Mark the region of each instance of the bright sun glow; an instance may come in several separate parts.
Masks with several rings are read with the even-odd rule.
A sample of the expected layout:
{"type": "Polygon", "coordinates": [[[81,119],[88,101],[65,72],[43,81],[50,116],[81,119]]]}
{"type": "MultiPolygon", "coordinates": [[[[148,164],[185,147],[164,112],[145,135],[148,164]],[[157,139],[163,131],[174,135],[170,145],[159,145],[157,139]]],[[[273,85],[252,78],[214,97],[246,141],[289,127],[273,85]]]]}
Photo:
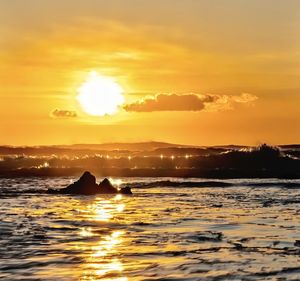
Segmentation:
{"type": "Polygon", "coordinates": [[[118,111],[118,107],[124,103],[123,89],[112,78],[98,75],[98,72],[92,71],[87,79],[78,90],[78,94],[77,98],[82,108],[87,114],[95,116],[99,116],[110,115],[114,114],[118,111]]]}

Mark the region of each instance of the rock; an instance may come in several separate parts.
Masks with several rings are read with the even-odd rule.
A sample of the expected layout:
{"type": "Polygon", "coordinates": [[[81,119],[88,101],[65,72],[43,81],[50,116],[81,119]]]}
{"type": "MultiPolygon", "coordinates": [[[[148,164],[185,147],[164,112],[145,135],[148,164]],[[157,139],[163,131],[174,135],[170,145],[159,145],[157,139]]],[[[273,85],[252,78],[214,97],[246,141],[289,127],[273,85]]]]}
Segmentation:
{"type": "Polygon", "coordinates": [[[121,190],[119,192],[122,194],[132,195],[132,192],[130,187],[128,186],[121,188],[121,190]]]}
{"type": "Polygon", "coordinates": [[[89,172],[87,171],[83,173],[83,174],[78,181],[77,181],[63,189],[59,190],[59,193],[68,194],[74,194],[91,195],[99,193],[99,187],[96,182],[96,178],[89,172]]]}
{"type": "Polygon", "coordinates": [[[79,180],[73,183],[65,188],[59,190],[49,189],[48,189],[47,193],[54,194],[69,194],[84,195],[107,194],[115,194],[119,193],[124,194],[128,194],[128,195],[132,194],[130,187],[125,187],[120,190],[119,190],[112,185],[110,181],[106,178],[98,185],[96,182],[96,177],[89,172],[87,171],[83,173],[83,174],[79,179],[79,180]]]}
{"type": "Polygon", "coordinates": [[[106,178],[99,184],[99,193],[106,194],[113,194],[118,193],[118,189],[113,186],[110,181],[106,178]]]}

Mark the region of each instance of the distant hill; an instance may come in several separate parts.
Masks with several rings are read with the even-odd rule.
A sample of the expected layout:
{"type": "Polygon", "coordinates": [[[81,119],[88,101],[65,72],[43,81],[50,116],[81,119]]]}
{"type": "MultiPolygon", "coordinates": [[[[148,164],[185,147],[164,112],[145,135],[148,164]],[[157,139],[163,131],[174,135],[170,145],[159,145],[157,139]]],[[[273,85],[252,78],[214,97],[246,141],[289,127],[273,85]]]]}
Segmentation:
{"type": "Polygon", "coordinates": [[[109,152],[116,154],[120,154],[143,153],[148,153],[155,150],[160,149],[166,149],[175,148],[179,149],[190,148],[191,146],[186,145],[174,144],[162,142],[138,142],[136,143],[114,143],[92,144],[82,144],[64,145],[42,146],[0,146],[0,155],[46,155],[83,155],[102,154],[106,154],[109,152]]]}
{"type": "MultiPolygon", "coordinates": [[[[83,144],[43,146],[0,146],[0,155],[42,155],[46,156],[53,155],[61,156],[66,155],[75,155],[79,156],[101,154],[113,154],[114,156],[131,155],[141,155],[150,156],[163,154],[164,155],[203,155],[221,153],[229,151],[235,151],[243,149],[252,149],[254,147],[238,145],[227,145],[205,146],[186,145],[163,142],[149,141],[150,142],[120,143],[122,142],[95,144],[83,144]]],[[[300,145],[296,144],[291,144],[289,145],[283,145],[277,146],[283,151],[288,154],[300,158],[300,145]]]]}
{"type": "Polygon", "coordinates": [[[84,149],[99,150],[105,150],[109,151],[118,150],[139,151],[150,151],[161,148],[180,147],[192,147],[188,145],[175,144],[163,142],[158,142],[152,141],[151,142],[147,142],[125,143],[118,143],[120,142],[113,143],[91,144],[82,144],[64,145],[55,146],[57,147],[67,149],[73,149],[80,150],[84,149]]]}

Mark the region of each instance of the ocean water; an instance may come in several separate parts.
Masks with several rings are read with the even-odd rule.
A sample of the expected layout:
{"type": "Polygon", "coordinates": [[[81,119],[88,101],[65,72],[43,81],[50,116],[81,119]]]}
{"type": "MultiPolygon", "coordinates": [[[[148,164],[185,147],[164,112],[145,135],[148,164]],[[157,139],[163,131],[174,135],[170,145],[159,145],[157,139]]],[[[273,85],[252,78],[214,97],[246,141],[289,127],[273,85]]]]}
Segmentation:
{"type": "Polygon", "coordinates": [[[300,180],[254,179],[227,180],[139,178],[112,179],[116,185],[131,185],[134,196],[114,195],[80,196],[60,195],[50,195],[39,193],[49,188],[61,188],[72,182],[76,178],[58,177],[56,178],[34,178],[0,179],[0,280],[114,280],[118,281],[147,280],[300,280],[300,180]]]}

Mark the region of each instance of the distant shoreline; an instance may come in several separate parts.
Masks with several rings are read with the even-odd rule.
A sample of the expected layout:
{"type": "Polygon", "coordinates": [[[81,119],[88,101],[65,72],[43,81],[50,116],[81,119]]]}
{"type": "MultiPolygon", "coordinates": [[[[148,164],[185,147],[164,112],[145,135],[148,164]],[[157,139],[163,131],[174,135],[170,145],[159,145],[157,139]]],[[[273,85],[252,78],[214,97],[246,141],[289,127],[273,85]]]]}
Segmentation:
{"type": "MultiPolygon", "coordinates": [[[[89,170],[98,177],[142,177],[140,178],[153,177],[188,178],[226,179],[235,179],[242,178],[240,179],[267,178],[290,179],[300,179],[300,171],[297,173],[293,173],[289,174],[285,172],[278,172],[262,170],[252,171],[223,170],[210,170],[188,169],[116,169],[111,168],[101,170],[93,169],[89,170]]],[[[2,171],[0,173],[0,178],[9,178],[32,177],[78,177],[85,170],[81,168],[32,168],[30,169],[22,169],[2,171]]]]}
{"type": "Polygon", "coordinates": [[[229,179],[234,178],[271,178],[294,179],[300,178],[300,150],[298,146],[279,147],[263,144],[256,147],[208,147],[204,148],[186,147],[168,147],[152,148],[148,150],[119,150],[117,146],[114,150],[102,151],[84,148],[77,149],[37,148],[0,148],[0,177],[26,177],[79,176],[87,170],[100,177],[167,177],[229,179]]]}

